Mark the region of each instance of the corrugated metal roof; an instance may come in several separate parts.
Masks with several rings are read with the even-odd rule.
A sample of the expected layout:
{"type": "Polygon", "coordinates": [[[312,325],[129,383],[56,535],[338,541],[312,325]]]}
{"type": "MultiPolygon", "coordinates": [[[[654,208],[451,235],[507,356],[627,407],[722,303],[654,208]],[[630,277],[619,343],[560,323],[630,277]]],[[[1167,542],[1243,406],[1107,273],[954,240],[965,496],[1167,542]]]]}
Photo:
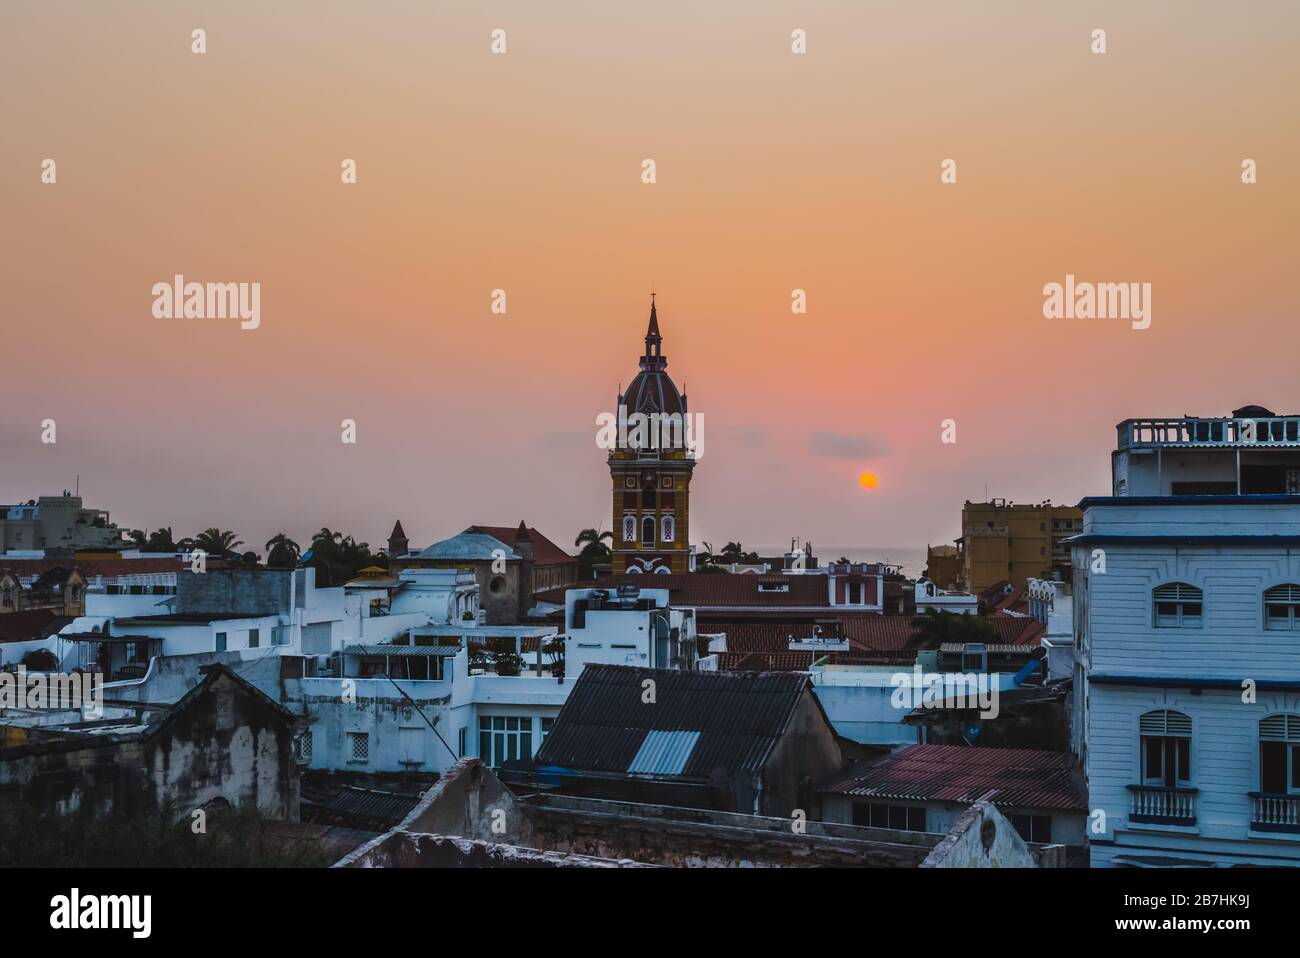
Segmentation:
{"type": "Polygon", "coordinates": [[[627,769],[630,774],[681,775],[700,737],[699,731],[674,731],[652,730],[647,732],[640,748],[627,769]]]}
{"type": "Polygon", "coordinates": [[[992,804],[1003,806],[1087,810],[1086,794],[1074,757],[1070,753],[1029,749],[987,748],[940,745],[914,745],[856,769],[850,775],[821,790],[825,793],[849,796],[970,803],[993,791],[992,804]]]}
{"type": "Polygon", "coordinates": [[[588,665],[583,671],[535,760],[539,766],[622,773],[632,767],[652,731],[698,733],[696,740],[678,775],[695,778],[759,769],[782,734],[804,691],[811,687],[809,676],[798,673],[733,673],[656,670],[610,665],[588,665]],[[654,680],[654,703],[643,701],[645,680],[654,680]]]}

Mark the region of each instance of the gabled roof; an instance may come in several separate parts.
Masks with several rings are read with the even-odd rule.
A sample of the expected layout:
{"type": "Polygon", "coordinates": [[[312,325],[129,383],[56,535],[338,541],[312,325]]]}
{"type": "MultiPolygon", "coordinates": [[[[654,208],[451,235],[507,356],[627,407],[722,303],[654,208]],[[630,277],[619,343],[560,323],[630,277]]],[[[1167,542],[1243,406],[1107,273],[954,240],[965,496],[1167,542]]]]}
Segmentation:
{"type": "Polygon", "coordinates": [[[990,792],[993,805],[1080,811],[1087,810],[1087,796],[1074,756],[1067,752],[1011,748],[988,748],[942,745],[915,745],[855,768],[853,772],[821,789],[824,794],[923,801],[973,802],[990,792]]]}
{"type": "Polygon", "coordinates": [[[660,670],[610,665],[587,665],[583,670],[536,758],[537,767],[580,771],[703,779],[730,778],[737,772],[761,770],[812,680],[801,673],[733,673],[660,670]],[[646,679],[654,681],[654,702],[648,705],[643,699],[646,679]]]}
{"type": "Polygon", "coordinates": [[[472,525],[465,532],[481,533],[491,536],[512,547],[515,542],[522,541],[520,537],[521,528],[525,533],[533,546],[533,556],[535,565],[547,565],[571,563],[576,562],[576,558],[568,553],[533,527],[524,526],[521,521],[520,527],[472,525]]]}

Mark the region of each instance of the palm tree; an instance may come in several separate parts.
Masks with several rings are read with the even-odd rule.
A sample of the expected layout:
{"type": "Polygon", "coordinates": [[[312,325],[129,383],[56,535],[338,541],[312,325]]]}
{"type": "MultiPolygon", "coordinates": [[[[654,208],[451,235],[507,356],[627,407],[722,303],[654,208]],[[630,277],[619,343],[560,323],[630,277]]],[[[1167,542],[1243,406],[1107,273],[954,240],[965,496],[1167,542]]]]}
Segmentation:
{"type": "Polygon", "coordinates": [[[219,530],[215,527],[209,527],[192,539],[195,548],[203,550],[209,556],[223,556],[230,552],[236,551],[237,547],[244,544],[242,540],[237,540],[235,532],[219,530]]]}
{"type": "Polygon", "coordinates": [[[147,544],[146,551],[153,552],[174,552],[178,550],[178,545],[173,539],[172,527],[162,527],[150,533],[147,544]]]}
{"type": "Polygon", "coordinates": [[[301,553],[299,545],[284,533],[280,532],[265,543],[265,547],[267,551],[267,568],[292,568],[296,565],[301,553]]]}
{"type": "Polygon", "coordinates": [[[609,546],[604,545],[604,539],[613,540],[613,532],[608,530],[601,532],[595,529],[589,528],[582,530],[574,540],[575,547],[581,547],[579,554],[579,580],[585,580],[594,577],[595,565],[608,563],[612,554],[609,546]]]}

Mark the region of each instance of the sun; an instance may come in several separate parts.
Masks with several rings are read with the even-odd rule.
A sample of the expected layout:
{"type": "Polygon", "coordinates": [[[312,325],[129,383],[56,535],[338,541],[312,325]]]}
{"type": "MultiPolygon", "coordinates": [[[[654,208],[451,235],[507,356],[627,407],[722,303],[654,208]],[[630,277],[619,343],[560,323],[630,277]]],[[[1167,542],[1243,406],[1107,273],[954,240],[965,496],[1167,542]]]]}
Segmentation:
{"type": "Polygon", "coordinates": [[[868,472],[863,472],[858,478],[859,484],[865,489],[875,489],[878,483],[878,478],[874,473],[868,472]]]}

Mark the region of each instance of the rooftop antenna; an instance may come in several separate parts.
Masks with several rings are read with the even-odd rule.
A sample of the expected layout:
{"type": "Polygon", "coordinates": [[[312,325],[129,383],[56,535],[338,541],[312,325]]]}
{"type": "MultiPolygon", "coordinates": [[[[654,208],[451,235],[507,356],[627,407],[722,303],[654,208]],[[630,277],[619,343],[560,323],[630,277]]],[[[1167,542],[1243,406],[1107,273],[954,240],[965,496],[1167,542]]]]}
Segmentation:
{"type": "Polygon", "coordinates": [[[76,489],[75,495],[79,497],[79,474],[77,474],[76,477],[75,487],[76,489]]]}

